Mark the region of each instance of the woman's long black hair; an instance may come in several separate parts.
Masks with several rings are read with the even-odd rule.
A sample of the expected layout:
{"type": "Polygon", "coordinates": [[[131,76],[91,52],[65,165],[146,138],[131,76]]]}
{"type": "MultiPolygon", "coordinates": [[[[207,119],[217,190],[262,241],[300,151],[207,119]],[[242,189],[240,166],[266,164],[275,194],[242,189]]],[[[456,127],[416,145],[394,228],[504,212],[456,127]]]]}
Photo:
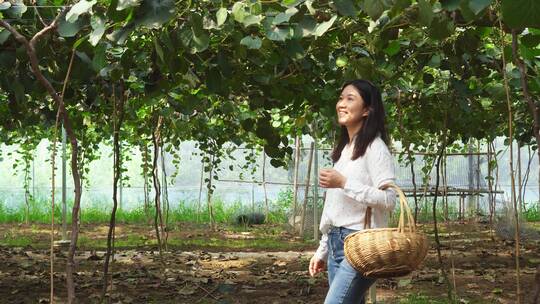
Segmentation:
{"type": "MultiPolygon", "coordinates": [[[[368,116],[363,118],[362,127],[354,139],[354,148],[352,158],[354,160],[364,155],[368,147],[374,139],[378,136],[388,145],[388,137],[385,125],[385,112],[380,91],[376,86],[369,81],[359,79],[346,82],[342,87],[341,92],[346,86],[353,85],[360,94],[364,102],[364,106],[368,108],[368,116]]],[[[341,133],[336,146],[332,152],[331,157],[334,163],[338,161],[341,155],[343,148],[349,143],[350,139],[347,130],[345,126],[341,126],[341,133]]]]}

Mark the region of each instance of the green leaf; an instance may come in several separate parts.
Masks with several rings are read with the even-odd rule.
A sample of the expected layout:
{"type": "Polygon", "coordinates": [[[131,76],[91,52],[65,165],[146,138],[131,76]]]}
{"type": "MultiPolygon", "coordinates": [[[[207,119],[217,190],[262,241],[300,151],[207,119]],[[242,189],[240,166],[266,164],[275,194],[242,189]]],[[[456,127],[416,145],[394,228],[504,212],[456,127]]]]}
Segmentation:
{"type": "Polygon", "coordinates": [[[65,37],[74,37],[79,31],[81,27],[79,20],[76,21],[72,23],[62,19],[59,22],[57,30],[60,36],[65,37]]]}
{"type": "Polygon", "coordinates": [[[502,6],[503,22],[510,27],[514,28],[533,27],[540,28],[540,18],[537,16],[540,16],[540,1],[536,0],[502,0],[502,6]]]}
{"type": "Polygon", "coordinates": [[[429,29],[429,35],[431,38],[441,40],[445,38],[450,36],[454,31],[454,23],[450,20],[448,20],[445,16],[441,17],[438,16],[438,17],[434,19],[429,29]]]}
{"type": "Polygon", "coordinates": [[[240,42],[240,44],[244,45],[250,49],[259,49],[262,45],[262,41],[259,37],[255,36],[245,36],[240,42]]]}
{"type": "Polygon", "coordinates": [[[288,27],[286,28],[281,28],[276,26],[272,26],[271,28],[266,31],[266,35],[270,40],[277,41],[285,41],[290,33],[290,29],[288,27]]]}
{"type": "Polygon", "coordinates": [[[400,50],[400,42],[397,40],[393,40],[395,41],[390,42],[388,46],[384,49],[384,51],[387,55],[392,56],[396,55],[400,50]]]}
{"type": "Polygon", "coordinates": [[[154,39],[154,46],[156,53],[160,59],[162,61],[160,62],[165,62],[165,59],[162,47],[161,46],[159,43],[158,38],[154,39]]]}
{"type": "Polygon", "coordinates": [[[163,24],[167,22],[173,18],[175,13],[175,4],[173,0],[143,0],[143,3],[140,9],[144,14],[141,18],[137,19],[136,24],[144,26],[151,29],[155,29],[160,28],[163,24]]]}
{"type": "Polygon", "coordinates": [[[272,23],[275,25],[280,24],[284,22],[289,22],[290,18],[298,12],[298,9],[294,8],[296,7],[292,7],[283,12],[282,12],[275,16],[272,23]]]}
{"type": "Polygon", "coordinates": [[[130,33],[135,29],[135,23],[132,23],[124,27],[114,31],[111,33],[107,35],[107,40],[108,39],[119,44],[124,44],[126,39],[128,38],[130,33]]]}
{"type": "Polygon", "coordinates": [[[492,2],[492,0],[469,0],[469,7],[474,14],[477,15],[483,10],[488,7],[492,2]]]}
{"type": "Polygon", "coordinates": [[[247,14],[245,10],[246,6],[245,3],[241,2],[237,2],[233,5],[232,10],[232,14],[234,18],[237,22],[243,22],[243,21],[247,14]]]}
{"type": "Polygon", "coordinates": [[[0,29],[0,45],[7,41],[7,40],[11,34],[10,32],[4,29],[0,29]]]}
{"type": "Polygon", "coordinates": [[[98,72],[102,69],[107,66],[106,53],[106,45],[102,43],[95,48],[94,52],[94,56],[92,60],[92,68],[97,72],[98,72]]]}
{"type": "Polygon", "coordinates": [[[418,1],[419,11],[419,19],[420,23],[426,26],[430,25],[434,17],[433,11],[430,3],[426,0],[420,0],[418,1]]]}
{"type": "Polygon", "coordinates": [[[226,21],[228,14],[228,12],[226,8],[221,7],[217,12],[216,14],[217,22],[217,26],[221,26],[226,21]]]}
{"type": "Polygon", "coordinates": [[[528,47],[535,47],[539,45],[540,43],[540,35],[535,35],[528,33],[530,34],[525,35],[520,38],[522,44],[528,47]]]}
{"type": "Polygon", "coordinates": [[[16,81],[12,82],[12,87],[15,97],[18,102],[22,103],[26,102],[26,97],[24,87],[18,80],[14,80],[16,81]]]}
{"type": "Polygon", "coordinates": [[[383,4],[381,0],[365,0],[364,5],[364,10],[373,20],[377,20],[382,14],[384,12],[384,8],[383,4]]]}
{"type": "Polygon", "coordinates": [[[0,3],[0,10],[5,10],[11,7],[11,3],[7,1],[3,1],[5,2],[0,3]]]}
{"type": "Polygon", "coordinates": [[[66,21],[72,23],[78,20],[79,16],[83,14],[87,13],[91,11],[93,6],[96,2],[96,0],[89,1],[85,0],[82,0],[77,3],[71,7],[71,8],[67,13],[65,17],[66,21]]]}
{"type": "Polygon", "coordinates": [[[263,16],[259,15],[247,15],[242,22],[245,27],[248,27],[252,25],[259,25],[264,18],[263,16]]]}
{"type": "Polygon", "coordinates": [[[313,0],[306,0],[305,3],[306,6],[308,10],[311,15],[315,15],[316,14],[316,10],[313,6],[313,0]]]}
{"type": "Polygon", "coordinates": [[[9,1],[11,2],[11,7],[8,9],[6,11],[7,14],[14,18],[21,18],[23,14],[27,11],[27,7],[23,2],[23,0],[17,0],[13,1],[9,1]]]}
{"type": "Polygon", "coordinates": [[[347,65],[348,61],[347,57],[343,56],[339,56],[336,60],[336,66],[341,67],[343,67],[347,65]]]}
{"type": "Polygon", "coordinates": [[[358,11],[356,7],[353,2],[354,1],[348,0],[334,0],[334,4],[341,15],[353,17],[357,15],[358,11]]]}
{"type": "Polygon", "coordinates": [[[83,36],[76,40],[72,47],[73,49],[77,49],[82,43],[88,39],[88,36],[83,36]]]}
{"type": "Polygon", "coordinates": [[[441,0],[441,4],[442,8],[447,10],[450,11],[454,11],[458,9],[460,5],[460,1],[462,0],[441,0]]]}
{"type": "Polygon", "coordinates": [[[286,47],[287,53],[290,58],[298,60],[302,59],[305,55],[305,51],[301,44],[299,39],[292,39],[288,41],[286,47]]]}
{"type": "Polygon", "coordinates": [[[89,41],[92,46],[96,46],[99,41],[103,35],[105,31],[105,19],[98,15],[92,15],[91,20],[91,26],[93,30],[92,31],[89,35],[89,41]]]}
{"type": "Polygon", "coordinates": [[[316,21],[313,17],[309,16],[304,16],[304,17],[298,24],[295,29],[295,31],[299,33],[295,33],[295,37],[300,38],[307,37],[313,34],[317,26],[317,22],[316,21]]]}
{"type": "Polygon", "coordinates": [[[194,35],[192,41],[192,45],[191,52],[194,53],[202,52],[208,48],[210,39],[208,35],[209,34],[204,33],[199,35],[194,35]]]}
{"type": "Polygon", "coordinates": [[[323,22],[317,25],[314,31],[313,35],[319,37],[323,35],[333,24],[337,18],[337,15],[334,15],[331,19],[325,22],[323,22]]]}
{"type": "Polygon", "coordinates": [[[295,6],[301,3],[302,2],[304,1],[301,0],[283,0],[282,3],[283,6],[289,6],[287,7],[294,6],[295,6]]]}
{"type": "Polygon", "coordinates": [[[139,6],[140,2],[140,0],[118,0],[118,4],[117,5],[116,10],[119,11],[123,10],[127,8],[139,6]]]}

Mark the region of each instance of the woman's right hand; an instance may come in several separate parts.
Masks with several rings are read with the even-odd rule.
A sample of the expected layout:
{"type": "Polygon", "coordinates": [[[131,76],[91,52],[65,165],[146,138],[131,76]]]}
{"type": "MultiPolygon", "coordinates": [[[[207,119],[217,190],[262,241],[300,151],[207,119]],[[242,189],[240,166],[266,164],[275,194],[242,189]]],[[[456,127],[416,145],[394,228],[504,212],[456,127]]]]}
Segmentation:
{"type": "Polygon", "coordinates": [[[319,259],[314,255],[311,259],[309,265],[309,273],[312,277],[321,272],[325,270],[326,264],[324,260],[319,259]]]}

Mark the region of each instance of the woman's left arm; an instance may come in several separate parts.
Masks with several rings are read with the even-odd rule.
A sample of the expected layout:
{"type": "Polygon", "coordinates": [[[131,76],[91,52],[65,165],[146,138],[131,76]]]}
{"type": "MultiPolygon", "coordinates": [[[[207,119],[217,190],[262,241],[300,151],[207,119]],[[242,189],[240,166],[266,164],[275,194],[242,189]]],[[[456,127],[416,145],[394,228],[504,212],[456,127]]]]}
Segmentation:
{"type": "Polygon", "coordinates": [[[375,140],[372,144],[366,151],[366,162],[369,174],[374,186],[370,186],[353,179],[347,179],[343,187],[345,195],[350,197],[357,201],[366,203],[370,207],[385,209],[389,211],[393,210],[395,206],[396,194],[393,189],[381,190],[384,185],[395,183],[396,178],[395,173],[394,159],[387,147],[382,140],[375,140]]]}

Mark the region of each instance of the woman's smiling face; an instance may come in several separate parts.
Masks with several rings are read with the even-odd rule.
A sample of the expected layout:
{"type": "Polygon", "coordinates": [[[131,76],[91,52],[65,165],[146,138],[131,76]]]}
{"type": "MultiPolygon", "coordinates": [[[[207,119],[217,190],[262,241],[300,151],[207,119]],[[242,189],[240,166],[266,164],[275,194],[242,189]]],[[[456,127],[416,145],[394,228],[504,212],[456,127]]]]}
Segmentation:
{"type": "Polygon", "coordinates": [[[339,124],[348,128],[353,127],[351,128],[357,127],[368,114],[368,109],[365,105],[364,101],[362,97],[356,88],[352,85],[347,85],[342,91],[338,101],[336,105],[336,109],[338,121],[339,124]]]}

